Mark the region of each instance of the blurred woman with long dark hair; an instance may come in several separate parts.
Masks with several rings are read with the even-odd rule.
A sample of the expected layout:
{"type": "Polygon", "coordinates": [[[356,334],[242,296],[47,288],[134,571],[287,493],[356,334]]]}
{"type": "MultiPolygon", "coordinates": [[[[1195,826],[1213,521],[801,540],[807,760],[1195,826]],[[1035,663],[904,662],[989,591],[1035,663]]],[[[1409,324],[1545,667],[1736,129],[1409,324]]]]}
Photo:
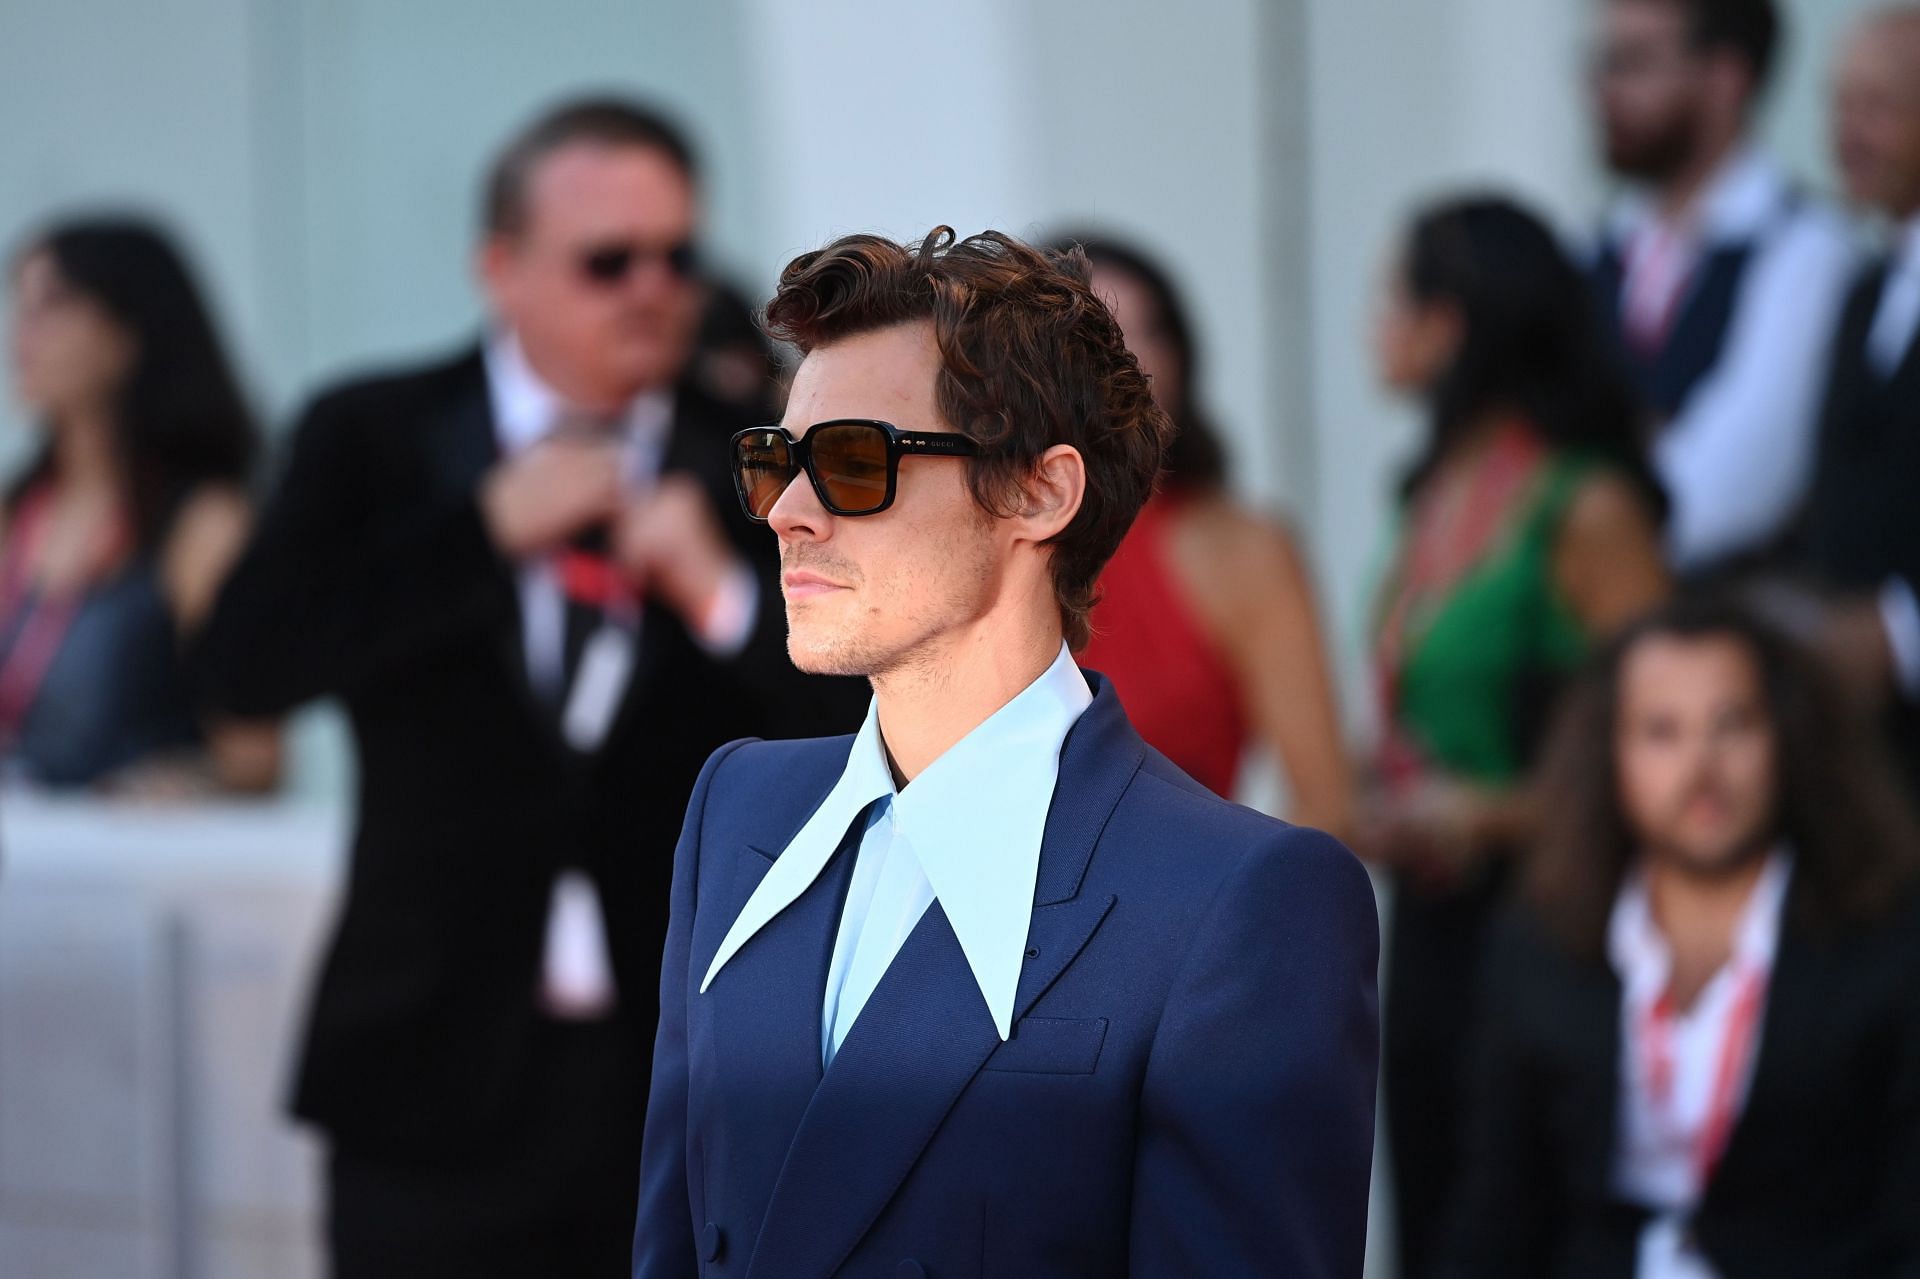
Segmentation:
{"type": "Polygon", "coordinates": [[[1553,693],[1595,642],[1662,598],[1669,587],[1658,540],[1664,502],[1642,452],[1640,410],[1596,328],[1581,276],[1542,222],[1507,200],[1483,197],[1444,203],[1415,218],[1397,259],[1376,345],[1382,377],[1391,388],[1418,397],[1429,411],[1425,444],[1402,485],[1396,544],[1375,615],[1375,663],[1382,713],[1382,738],[1358,847],[1394,879],[1385,1012],[1386,1103],[1405,1276],[1418,1279],[1427,1267],[1459,1159],[1457,1127],[1475,974],[1490,906],[1505,879],[1504,861],[1526,837],[1525,772],[1553,693]]]}
{"type": "Polygon", "coordinates": [[[1151,380],[1153,394],[1177,427],[1158,487],[1102,576],[1091,641],[1079,658],[1110,678],[1144,738],[1210,789],[1231,797],[1246,748],[1257,740],[1272,747],[1286,773],[1291,820],[1349,837],[1352,790],[1310,576],[1287,530],[1246,509],[1228,494],[1225,450],[1197,400],[1198,349],[1186,309],[1171,279],[1144,254],[1113,239],[1077,238],[1091,263],[1093,287],[1112,307],[1130,348],[1151,380]]]}
{"type": "Polygon", "coordinates": [[[199,723],[179,658],[183,642],[205,615],[251,520],[246,488],[258,443],[257,431],[197,290],[179,255],[154,228],[134,220],[92,219],[57,224],[30,240],[13,260],[11,353],[16,390],[45,431],[41,447],[0,501],[0,754],[9,770],[51,787],[113,783],[171,790],[202,779],[237,789],[264,789],[278,778],[278,735],[271,726],[199,723]]]}

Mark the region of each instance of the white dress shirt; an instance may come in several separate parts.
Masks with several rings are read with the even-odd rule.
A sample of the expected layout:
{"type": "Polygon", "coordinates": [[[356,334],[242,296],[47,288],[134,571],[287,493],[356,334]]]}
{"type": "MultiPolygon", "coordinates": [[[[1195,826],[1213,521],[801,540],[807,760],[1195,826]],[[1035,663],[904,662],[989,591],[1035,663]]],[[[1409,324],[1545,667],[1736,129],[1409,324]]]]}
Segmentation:
{"type": "Polygon", "coordinates": [[[1620,892],[1611,917],[1608,941],[1609,959],[1622,984],[1619,1114],[1612,1175],[1615,1192],[1624,1200],[1648,1207],[1655,1215],[1641,1234],[1636,1279],[1715,1279],[1716,1273],[1690,1242],[1687,1222],[1704,1192],[1702,1147],[1713,1127],[1721,1070],[1748,981],[1760,982],[1747,1049],[1729,1101],[1737,1117],[1751,1083],[1762,1030],[1765,984],[1771,973],[1792,864],[1785,852],[1771,854],[1736,926],[1731,958],[1709,981],[1689,1008],[1664,1019],[1668,1030],[1664,1055],[1648,1039],[1647,1028],[1672,979],[1672,953],[1655,919],[1643,873],[1632,872],[1620,892]],[[1652,1079],[1651,1061],[1664,1060],[1668,1074],[1663,1087],[1652,1079]]]}
{"type": "MultiPolygon", "coordinates": [[[[498,443],[503,459],[518,457],[578,415],[533,371],[514,336],[504,332],[487,344],[486,365],[498,443]]],[[[555,696],[565,675],[565,602],[552,561],[543,557],[526,561],[518,568],[524,644],[530,681],[544,695],[555,696]]],[[[623,473],[633,492],[644,493],[657,478],[671,423],[672,393],[662,390],[638,396],[614,427],[623,442],[623,473]]]]}
{"type": "Polygon", "coordinates": [[[1053,664],[1036,680],[932,763],[904,789],[896,789],[874,704],[855,739],[845,770],[827,797],[766,873],[724,939],[700,987],[703,993],[735,953],[810,886],[840,847],[856,817],[867,814],[833,950],[822,1007],[822,1058],[829,1065],[886,971],[930,904],[940,901],[1002,1039],[1007,1039],[1029,926],[1044,828],[1057,780],[1060,748],[1093,696],[1065,644],[1053,664]]]}
{"type": "MultiPolygon", "coordinates": [[[[601,902],[590,878],[579,870],[566,870],[556,879],[550,904],[543,962],[542,1000],[549,1013],[566,1018],[602,1016],[616,1001],[601,902]]],[[[484,358],[497,441],[503,458],[516,458],[578,415],[533,370],[513,334],[502,331],[488,341],[484,358]]],[[[566,603],[552,559],[539,556],[518,567],[518,589],[529,681],[543,696],[556,697],[565,678],[566,603]]],[[[672,392],[664,390],[639,395],[610,428],[621,437],[623,475],[630,492],[643,495],[658,478],[672,422],[672,392]]],[[[715,611],[725,619],[726,633],[695,635],[710,651],[726,657],[743,647],[754,623],[759,589],[744,569],[722,589],[736,596],[733,607],[715,611]]],[[[565,721],[570,741],[581,750],[597,746],[610,718],[607,714],[581,716],[570,703],[565,721]]],[[[629,657],[637,639],[637,615],[589,643],[624,646],[629,657]]],[[[623,692],[630,662],[621,666],[613,686],[596,689],[602,705],[613,705],[623,692]]]]}
{"type": "Polygon", "coordinates": [[[1856,261],[1849,228],[1837,214],[1809,199],[1792,206],[1792,188],[1774,164],[1758,151],[1742,150],[1730,158],[1693,208],[1677,218],[1663,218],[1651,200],[1639,194],[1621,200],[1610,217],[1611,239],[1626,246],[1622,320],[1678,309],[1702,259],[1717,247],[1755,242],[1719,359],[1656,439],[1652,457],[1673,503],[1667,532],[1670,558],[1683,571],[1760,544],[1780,531],[1797,510],[1810,474],[1830,342],[1856,261]]]}

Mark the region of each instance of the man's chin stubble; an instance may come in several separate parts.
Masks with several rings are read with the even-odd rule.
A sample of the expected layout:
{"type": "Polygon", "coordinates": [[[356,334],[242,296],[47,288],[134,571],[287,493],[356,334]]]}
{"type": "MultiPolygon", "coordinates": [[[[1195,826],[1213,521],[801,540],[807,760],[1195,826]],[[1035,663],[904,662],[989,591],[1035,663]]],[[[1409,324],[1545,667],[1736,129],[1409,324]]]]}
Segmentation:
{"type": "Polygon", "coordinates": [[[787,646],[789,658],[797,669],[809,675],[859,677],[870,675],[869,665],[854,647],[843,645],[819,645],[802,643],[790,622],[787,646]]]}

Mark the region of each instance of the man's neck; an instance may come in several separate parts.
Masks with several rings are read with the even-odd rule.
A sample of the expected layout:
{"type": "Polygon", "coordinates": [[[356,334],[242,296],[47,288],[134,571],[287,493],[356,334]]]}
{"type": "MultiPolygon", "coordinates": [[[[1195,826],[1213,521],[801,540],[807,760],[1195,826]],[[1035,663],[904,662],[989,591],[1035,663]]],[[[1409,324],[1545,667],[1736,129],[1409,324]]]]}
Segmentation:
{"type": "Polygon", "coordinates": [[[1741,147],[1742,135],[1735,133],[1700,147],[1696,154],[1671,177],[1655,186],[1653,193],[1655,205],[1662,220],[1670,223],[1696,221],[1701,211],[1701,207],[1716,180],[1741,147]]]}
{"type": "Polygon", "coordinates": [[[987,618],[931,646],[872,681],[882,737],[900,783],[908,782],[1040,677],[1059,656],[1062,638],[1057,616],[1011,626],[1005,618],[987,618]]]}
{"type": "Polygon", "coordinates": [[[574,377],[556,361],[545,359],[510,328],[502,328],[503,339],[525,377],[572,412],[584,418],[615,419],[643,396],[663,388],[652,385],[613,387],[590,385],[574,377]]]}
{"type": "Polygon", "coordinates": [[[1647,869],[1649,903],[1656,925],[1667,942],[1673,961],[1671,992],[1678,1007],[1688,1008],[1712,976],[1732,957],[1741,921],[1767,865],[1767,854],[1758,851],[1722,873],[1705,873],[1686,867],[1671,857],[1650,856],[1647,869]]]}

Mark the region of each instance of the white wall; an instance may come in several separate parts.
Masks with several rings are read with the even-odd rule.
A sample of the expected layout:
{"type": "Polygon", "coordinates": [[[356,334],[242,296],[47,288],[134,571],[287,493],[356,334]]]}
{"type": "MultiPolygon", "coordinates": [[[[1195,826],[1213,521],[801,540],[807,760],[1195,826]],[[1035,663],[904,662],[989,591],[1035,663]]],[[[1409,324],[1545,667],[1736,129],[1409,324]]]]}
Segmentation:
{"type": "Polygon", "coordinates": [[[286,28],[272,67],[294,95],[283,154],[272,159],[277,185],[292,193],[290,255],[297,272],[282,291],[304,328],[293,340],[299,355],[296,383],[444,348],[475,333],[477,312],[469,271],[482,173],[503,137],[557,96],[607,88],[651,97],[682,116],[711,160],[710,200],[722,248],[751,237],[759,167],[743,157],[741,67],[735,4],[570,0],[562,6],[532,6],[510,0],[254,0],[286,28]]]}
{"type": "Polygon", "coordinates": [[[764,236],[751,263],[768,282],[787,257],[848,231],[873,230],[913,239],[942,222],[964,234],[991,227],[1034,238],[1071,226],[1123,233],[1159,250],[1196,294],[1218,411],[1239,432],[1252,490],[1270,495],[1276,488],[1271,446],[1278,423],[1265,378],[1274,343],[1263,298],[1262,9],[1254,0],[1209,0],[1179,7],[1150,0],[1033,4],[1018,0],[981,0],[958,17],[948,8],[912,8],[881,0],[840,0],[802,7],[778,0],[749,0],[749,81],[769,198],[759,211],[764,236]]]}
{"type": "MultiPolygon", "coordinates": [[[[207,269],[203,272],[229,330],[246,331],[264,323],[275,302],[263,287],[260,204],[251,160],[261,139],[256,128],[251,0],[87,0],[69,5],[0,0],[0,119],[7,121],[0,151],[0,251],[10,255],[23,233],[51,212],[74,206],[110,205],[155,211],[173,225],[207,269]]],[[[16,458],[27,443],[8,395],[0,422],[0,459],[16,458]]]]}

